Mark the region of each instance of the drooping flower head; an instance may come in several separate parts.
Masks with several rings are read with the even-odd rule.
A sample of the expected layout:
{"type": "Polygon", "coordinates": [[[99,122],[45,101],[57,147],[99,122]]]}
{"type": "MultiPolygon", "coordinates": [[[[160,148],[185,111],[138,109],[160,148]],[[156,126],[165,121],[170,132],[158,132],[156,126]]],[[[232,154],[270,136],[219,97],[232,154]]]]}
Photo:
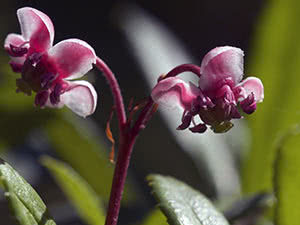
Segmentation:
{"type": "Polygon", "coordinates": [[[263,85],[260,79],[255,77],[249,77],[243,80],[243,50],[234,47],[227,46],[216,48],[207,53],[203,59],[200,67],[193,65],[184,64],[175,68],[166,75],[165,78],[160,79],[158,83],[153,89],[151,94],[152,98],[156,103],[168,106],[180,106],[184,111],[182,118],[182,123],[177,129],[182,130],[188,128],[193,122],[193,127],[189,128],[192,132],[201,133],[205,132],[208,125],[215,133],[220,133],[228,131],[233,125],[230,119],[238,119],[242,117],[238,109],[238,104],[244,113],[251,114],[256,110],[256,104],[262,101],[264,97],[263,85]],[[198,86],[192,83],[188,83],[174,76],[188,70],[194,72],[199,76],[199,81],[198,86]],[[197,125],[195,119],[198,115],[203,122],[197,125]]]}
{"type": "Polygon", "coordinates": [[[21,35],[12,33],[8,35],[3,46],[11,58],[10,64],[14,72],[21,73],[21,78],[16,80],[17,92],[23,92],[30,96],[33,91],[37,93],[35,97],[35,106],[46,107],[44,106],[55,107],[61,107],[65,105],[79,115],[84,117],[92,114],[95,110],[97,102],[97,94],[94,88],[89,82],[81,80],[73,80],[80,78],[91,69],[96,61],[96,57],[94,49],[84,41],[77,39],[70,39],[62,41],[53,46],[54,34],[54,27],[49,17],[43,13],[27,6],[16,11],[21,28],[21,35]]]}

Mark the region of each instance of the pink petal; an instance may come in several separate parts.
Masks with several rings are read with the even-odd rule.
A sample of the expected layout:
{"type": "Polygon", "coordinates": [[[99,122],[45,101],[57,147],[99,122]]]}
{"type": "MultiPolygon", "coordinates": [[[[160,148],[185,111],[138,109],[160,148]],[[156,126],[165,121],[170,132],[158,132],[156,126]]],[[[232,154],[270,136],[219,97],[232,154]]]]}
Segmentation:
{"type": "Polygon", "coordinates": [[[61,95],[61,102],[65,104],[68,107],[74,112],[80,116],[85,117],[91,115],[95,111],[97,103],[97,94],[94,88],[89,82],[85,81],[75,81],[71,82],[67,82],[71,85],[68,91],[61,95]]]}
{"type": "Polygon", "coordinates": [[[20,57],[10,57],[12,62],[20,65],[23,65],[26,59],[26,57],[24,56],[20,57]]]}
{"type": "MultiPolygon", "coordinates": [[[[18,46],[22,45],[25,41],[22,35],[12,33],[7,36],[4,43],[4,47],[7,52],[10,52],[10,45],[17,46],[18,46]]],[[[18,64],[22,65],[27,57],[23,56],[21,57],[10,57],[12,62],[18,64]]]]}
{"type": "Polygon", "coordinates": [[[240,82],[243,76],[243,57],[244,55],[242,50],[238,48],[227,46],[223,47],[219,47],[215,48],[206,54],[202,61],[201,68],[201,73],[202,75],[199,80],[199,85],[202,90],[207,91],[214,90],[219,88],[225,84],[227,84],[233,87],[240,82]]]}
{"type": "Polygon", "coordinates": [[[237,84],[237,88],[239,87],[243,87],[245,93],[243,94],[246,96],[250,95],[252,93],[254,94],[255,100],[258,103],[263,101],[264,97],[264,88],[262,83],[260,79],[255,77],[249,77],[244,80],[238,85],[237,84]]]}
{"type": "Polygon", "coordinates": [[[21,29],[22,34],[25,40],[30,42],[31,49],[35,52],[43,52],[47,50],[52,46],[54,38],[54,28],[52,23],[49,17],[45,14],[35,9],[29,7],[25,7],[17,10],[17,15],[20,23],[21,29]]]}
{"type": "Polygon", "coordinates": [[[96,55],[94,49],[90,45],[83,41],[78,39],[69,39],[60,42],[50,49],[48,53],[49,59],[53,64],[62,78],[67,78],[68,80],[72,79],[76,79],[81,77],[90,70],[92,69],[93,65],[96,61],[96,55]]]}
{"type": "Polygon", "coordinates": [[[171,77],[166,79],[162,80],[154,87],[152,91],[151,96],[154,102],[158,103],[170,108],[180,107],[186,110],[190,110],[192,102],[196,99],[199,94],[200,90],[193,84],[191,83],[187,83],[179,78],[173,77],[171,77]]]}
{"type": "Polygon", "coordinates": [[[25,41],[22,35],[17,34],[13,33],[12,33],[8,35],[5,40],[4,45],[5,50],[9,50],[10,49],[10,45],[17,46],[18,46],[22,45],[25,41]]]}

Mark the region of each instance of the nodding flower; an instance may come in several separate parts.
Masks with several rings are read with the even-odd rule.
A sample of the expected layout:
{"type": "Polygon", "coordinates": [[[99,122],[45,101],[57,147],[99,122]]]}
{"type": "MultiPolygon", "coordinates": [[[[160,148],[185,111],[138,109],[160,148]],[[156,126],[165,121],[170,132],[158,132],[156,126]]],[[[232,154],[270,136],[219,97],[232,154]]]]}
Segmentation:
{"type": "Polygon", "coordinates": [[[45,14],[35,9],[29,7],[25,7],[17,10],[17,14],[21,29],[21,34],[9,34],[5,40],[4,47],[11,58],[10,64],[14,72],[21,73],[21,77],[16,80],[17,92],[23,92],[29,96],[33,92],[37,93],[35,97],[35,105],[42,108],[46,106],[59,108],[65,105],[77,114],[83,117],[90,115],[95,111],[97,102],[97,94],[94,88],[89,82],[81,80],[76,80],[92,69],[96,61],[96,55],[94,50],[90,45],[83,41],[78,39],[68,39],[60,42],[53,46],[54,34],[54,27],[49,17],[45,14]]]}
{"type": "Polygon", "coordinates": [[[238,119],[242,118],[238,106],[239,105],[242,111],[247,114],[253,113],[256,109],[258,103],[263,101],[264,95],[264,90],[263,85],[260,79],[255,77],[249,77],[243,80],[243,51],[235,47],[226,46],[224,47],[217,47],[207,53],[203,59],[200,67],[190,64],[184,64],[174,68],[166,75],[160,78],[157,84],[153,89],[151,94],[153,101],[159,104],[171,107],[177,106],[183,109],[182,122],[177,129],[182,130],[187,128],[195,133],[204,133],[208,125],[215,133],[222,133],[228,131],[233,125],[230,119],[238,119]],[[188,83],[181,79],[174,76],[186,71],[190,71],[199,76],[198,86],[190,82],[188,83]],[[202,122],[196,124],[195,117],[199,116],[202,122]]]}

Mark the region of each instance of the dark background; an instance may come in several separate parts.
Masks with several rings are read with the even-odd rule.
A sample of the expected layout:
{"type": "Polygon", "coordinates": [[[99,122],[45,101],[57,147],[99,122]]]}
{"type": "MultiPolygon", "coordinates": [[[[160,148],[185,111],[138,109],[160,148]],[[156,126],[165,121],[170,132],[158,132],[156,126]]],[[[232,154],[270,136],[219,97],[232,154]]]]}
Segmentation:
{"type": "MultiPolygon", "coordinates": [[[[137,101],[149,95],[149,89],[143,76],[140,66],[136,61],[121,30],[116,24],[116,9],[131,4],[135,4],[157,18],[173,32],[193,57],[200,63],[203,56],[211,49],[217,46],[228,45],[239,47],[244,50],[246,56],[250,47],[255,28],[256,21],[267,1],[251,0],[246,1],[230,0],[224,1],[220,0],[154,1],[77,1],[52,0],[48,1],[20,1],[6,0],[1,2],[1,30],[0,39],[3,43],[6,34],[12,32],[19,33],[18,21],[15,15],[17,9],[26,6],[30,6],[45,12],[52,20],[55,27],[55,43],[67,38],[76,37],[86,41],[95,49],[97,54],[110,66],[117,76],[125,98],[126,105],[133,96],[137,101]]],[[[141,188],[143,202],[134,207],[121,209],[121,224],[133,223],[143,217],[145,211],[153,206],[154,202],[144,181],[145,176],[150,173],[158,172],[175,176],[189,183],[196,188],[201,190],[210,197],[215,197],[215,189],[209,182],[205,185],[198,180],[206,180],[206,175],[194,172],[196,167],[190,163],[190,158],[183,153],[168,133],[167,129],[163,125],[163,121],[156,115],[149,127],[141,136],[137,144],[137,151],[134,152],[131,167],[131,175],[141,188]],[[156,148],[158,142],[161,148],[156,148]],[[178,172],[177,167],[183,168],[178,172]]],[[[99,94],[99,105],[93,117],[101,129],[104,129],[112,104],[112,100],[108,87],[104,78],[99,76],[96,80],[96,88],[99,94]]],[[[35,187],[46,202],[54,202],[63,195],[43,169],[38,167],[40,175],[35,187]]],[[[51,213],[57,216],[57,224],[81,224],[73,209],[68,205],[61,210],[55,210],[51,213]],[[59,218],[59,212],[65,215],[59,218]]],[[[13,150],[26,160],[33,161],[37,157],[33,146],[25,145],[13,150]]],[[[0,203],[0,224],[13,224],[12,219],[7,217],[8,211],[6,202],[2,199],[0,203]]],[[[113,121],[113,130],[117,129],[113,121]]]]}

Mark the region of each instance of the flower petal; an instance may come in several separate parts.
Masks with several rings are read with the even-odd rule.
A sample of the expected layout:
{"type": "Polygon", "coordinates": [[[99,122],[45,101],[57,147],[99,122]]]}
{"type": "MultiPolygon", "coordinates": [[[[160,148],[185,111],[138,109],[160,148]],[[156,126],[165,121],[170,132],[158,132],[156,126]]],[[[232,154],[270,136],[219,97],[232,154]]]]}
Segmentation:
{"type": "Polygon", "coordinates": [[[252,93],[254,94],[255,101],[258,102],[258,103],[263,101],[264,97],[264,88],[262,83],[260,79],[256,77],[248,77],[240,83],[237,87],[243,87],[244,91],[245,91],[245,95],[248,96],[252,93]]]}
{"type": "MultiPolygon", "coordinates": [[[[22,35],[12,33],[7,36],[4,43],[4,47],[7,52],[11,55],[13,55],[9,53],[12,51],[11,50],[11,46],[19,46],[23,44],[24,44],[25,41],[22,35]]],[[[23,64],[26,58],[25,56],[17,57],[13,57],[11,56],[11,61],[16,64],[21,65],[23,64]]]]}
{"type": "Polygon", "coordinates": [[[153,89],[151,95],[152,98],[154,102],[158,103],[170,108],[174,108],[178,107],[182,108],[186,110],[190,110],[191,108],[192,102],[196,99],[200,92],[200,91],[195,85],[191,83],[187,83],[181,79],[176,77],[169,77],[171,78],[164,79],[159,82],[153,89]]]}
{"type": "Polygon", "coordinates": [[[17,34],[13,33],[9,34],[6,38],[4,43],[4,47],[6,51],[10,51],[11,45],[15,46],[19,46],[23,44],[25,41],[22,35],[17,34]]]}
{"type": "Polygon", "coordinates": [[[68,107],[74,112],[80,116],[85,117],[91,115],[95,111],[97,103],[97,94],[94,88],[89,82],[85,81],[74,81],[72,82],[68,82],[70,86],[70,88],[65,93],[61,95],[61,102],[65,104],[68,107]]]}
{"type": "Polygon", "coordinates": [[[56,68],[62,78],[67,78],[68,80],[72,79],[76,79],[81,77],[90,70],[92,69],[92,64],[96,62],[96,55],[94,49],[90,45],[83,41],[78,39],[69,39],[60,42],[50,49],[48,53],[49,59],[53,64],[56,68]]]}
{"type": "Polygon", "coordinates": [[[25,7],[17,10],[17,15],[20,23],[21,29],[22,34],[25,40],[30,42],[30,46],[34,52],[43,52],[47,50],[52,46],[54,38],[54,28],[52,23],[49,17],[45,14],[35,9],[29,7],[25,7]]]}
{"type": "Polygon", "coordinates": [[[205,91],[209,91],[217,89],[226,84],[230,85],[232,87],[239,83],[243,76],[243,57],[244,55],[242,50],[238,48],[227,46],[223,47],[219,47],[215,48],[206,54],[202,61],[201,68],[201,73],[202,75],[199,80],[199,85],[201,89],[205,91]]]}

